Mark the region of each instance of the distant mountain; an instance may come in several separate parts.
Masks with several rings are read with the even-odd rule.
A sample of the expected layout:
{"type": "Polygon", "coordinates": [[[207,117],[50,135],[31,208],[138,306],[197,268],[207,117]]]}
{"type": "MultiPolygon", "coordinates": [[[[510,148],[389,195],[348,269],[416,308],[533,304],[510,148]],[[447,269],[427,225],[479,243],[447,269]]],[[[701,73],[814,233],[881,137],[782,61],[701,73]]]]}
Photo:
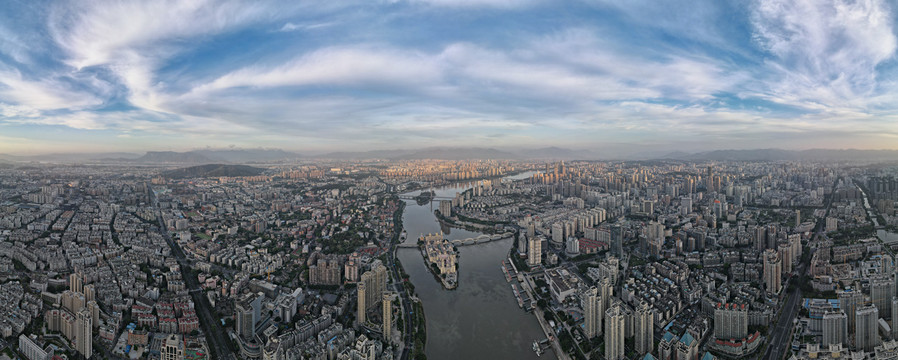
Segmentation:
{"type": "Polygon", "coordinates": [[[520,156],[507,152],[490,148],[427,148],[419,150],[400,156],[393,158],[398,159],[429,159],[452,160],[485,159],[519,159],[520,156]]]}
{"type": "Polygon", "coordinates": [[[454,160],[479,159],[518,159],[521,157],[515,154],[491,148],[463,148],[441,147],[432,147],[432,148],[401,150],[379,150],[363,152],[335,152],[314,156],[314,158],[325,159],[387,159],[402,160],[425,159],[454,160]]]}
{"type": "Polygon", "coordinates": [[[175,179],[189,178],[208,177],[220,177],[224,176],[229,177],[250,176],[261,175],[265,169],[242,165],[210,164],[202,165],[165,171],[161,175],[165,177],[175,179]]]}
{"type": "Polygon", "coordinates": [[[585,160],[594,159],[598,156],[591,151],[577,150],[555,147],[548,147],[544,148],[529,150],[523,150],[520,152],[523,157],[531,159],[569,160],[578,159],[585,160]]]}
{"type": "Polygon", "coordinates": [[[762,149],[752,149],[748,150],[718,150],[688,154],[681,152],[670,153],[659,158],[695,161],[812,161],[883,161],[898,160],[898,150],[867,150],[845,149],[816,149],[804,150],[762,149]]]}
{"type": "Polygon", "coordinates": [[[386,159],[399,157],[409,153],[409,150],[372,150],[374,151],[356,152],[334,152],[313,156],[310,157],[321,159],[348,160],[349,159],[386,159]]]}
{"type": "Polygon", "coordinates": [[[198,153],[192,152],[155,151],[151,151],[133,161],[143,163],[167,163],[190,164],[213,163],[217,161],[198,153]]]}
{"type": "Polygon", "coordinates": [[[298,154],[278,149],[267,149],[259,148],[257,149],[203,149],[191,151],[195,153],[217,161],[236,163],[263,162],[286,160],[292,160],[302,157],[298,154]]]}
{"type": "Polygon", "coordinates": [[[135,153],[119,152],[110,152],[108,153],[57,153],[40,155],[24,156],[9,155],[5,154],[0,154],[0,159],[11,161],[26,162],[30,161],[41,162],[85,162],[111,158],[126,159],[135,159],[141,155],[135,153]]]}

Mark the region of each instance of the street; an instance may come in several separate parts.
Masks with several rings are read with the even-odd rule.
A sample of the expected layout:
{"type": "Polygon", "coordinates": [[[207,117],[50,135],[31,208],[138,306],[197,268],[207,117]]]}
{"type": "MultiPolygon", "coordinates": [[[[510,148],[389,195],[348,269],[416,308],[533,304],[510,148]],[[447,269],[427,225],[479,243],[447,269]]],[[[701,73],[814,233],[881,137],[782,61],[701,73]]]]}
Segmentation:
{"type": "MultiPolygon", "coordinates": [[[[217,317],[212,315],[211,305],[202,291],[198,291],[200,288],[198,281],[183,252],[177,244],[173,240],[163,222],[160,209],[158,218],[160,230],[169,246],[181,269],[182,277],[195,305],[195,310],[200,322],[203,332],[206,337],[210,352],[211,358],[232,360],[235,359],[234,352],[230,347],[231,343],[226,337],[226,332],[222,329],[217,317]]],[[[152,191],[154,205],[158,208],[158,200],[152,191]]]]}

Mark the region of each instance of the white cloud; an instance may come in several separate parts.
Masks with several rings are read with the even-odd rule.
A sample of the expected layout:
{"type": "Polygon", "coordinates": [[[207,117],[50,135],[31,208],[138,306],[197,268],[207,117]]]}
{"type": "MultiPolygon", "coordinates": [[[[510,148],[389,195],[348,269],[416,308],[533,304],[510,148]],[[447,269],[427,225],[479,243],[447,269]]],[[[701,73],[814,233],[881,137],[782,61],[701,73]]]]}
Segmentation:
{"type": "Polygon", "coordinates": [[[200,95],[216,91],[239,87],[258,87],[307,86],[311,85],[330,86],[385,85],[408,86],[436,81],[440,74],[440,70],[432,57],[410,51],[364,47],[333,47],[318,50],[275,67],[257,65],[241,69],[222,76],[209,83],[196,87],[190,95],[200,95]]]}
{"type": "Polygon", "coordinates": [[[336,25],[338,22],[326,22],[304,23],[299,23],[287,22],[277,31],[284,32],[301,31],[305,31],[325,28],[336,25]]]}
{"type": "Polygon", "coordinates": [[[864,108],[867,98],[877,95],[877,65],[893,58],[898,44],[893,28],[894,20],[887,2],[879,0],[862,0],[856,1],[834,0],[821,1],[811,0],[758,0],[752,15],[752,19],[755,30],[754,38],[764,49],[774,56],[768,63],[773,81],[763,84],[768,88],[759,90],[767,98],[772,101],[814,109],[833,107],[847,107],[864,108]]]}
{"type": "Polygon", "coordinates": [[[49,77],[40,80],[26,79],[18,70],[6,70],[0,69],[0,102],[12,103],[21,111],[29,112],[43,110],[66,109],[82,109],[101,104],[102,100],[87,92],[72,89],[70,85],[57,78],[49,77]]]}
{"type": "MultiPolygon", "coordinates": [[[[457,8],[488,7],[508,9],[529,7],[544,2],[541,0],[406,0],[410,3],[420,3],[435,6],[457,8]]],[[[395,3],[403,2],[403,0],[391,0],[387,2],[395,3]]]]}

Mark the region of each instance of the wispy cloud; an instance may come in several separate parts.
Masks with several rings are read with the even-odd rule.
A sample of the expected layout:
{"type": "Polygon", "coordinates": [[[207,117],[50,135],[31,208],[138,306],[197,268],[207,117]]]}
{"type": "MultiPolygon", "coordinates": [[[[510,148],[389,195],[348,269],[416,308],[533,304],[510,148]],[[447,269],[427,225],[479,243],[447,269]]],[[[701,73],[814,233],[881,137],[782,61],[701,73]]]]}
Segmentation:
{"type": "Polygon", "coordinates": [[[122,1],[59,3],[38,11],[19,3],[0,10],[0,124],[71,129],[135,142],[186,139],[193,143],[220,143],[238,138],[247,145],[304,143],[325,147],[346,146],[345,138],[356,139],[360,147],[404,141],[424,145],[486,141],[513,146],[523,142],[545,145],[576,140],[580,144],[603,142],[670,144],[669,137],[697,137],[696,144],[789,144],[789,136],[846,134],[840,141],[861,144],[884,143],[898,134],[898,67],[895,6],[885,0],[783,0],[666,2],[585,0],[561,5],[542,0],[279,1],[217,0],[177,1],[122,1]],[[30,15],[11,21],[19,11],[30,15]]]}

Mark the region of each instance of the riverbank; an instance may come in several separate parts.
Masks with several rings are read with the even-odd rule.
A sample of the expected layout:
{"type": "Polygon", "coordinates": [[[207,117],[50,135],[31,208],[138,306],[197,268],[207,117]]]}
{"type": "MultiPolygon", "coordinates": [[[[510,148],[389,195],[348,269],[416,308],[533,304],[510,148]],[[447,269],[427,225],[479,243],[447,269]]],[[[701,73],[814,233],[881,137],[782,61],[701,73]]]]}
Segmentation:
{"type": "MultiPolygon", "coordinates": [[[[506,256],[514,243],[513,239],[500,239],[469,246],[458,246],[458,287],[450,291],[433,279],[433,274],[423,260],[416,242],[418,237],[425,234],[442,232],[449,241],[472,239],[485,235],[481,232],[445,227],[435,218],[433,208],[427,205],[419,206],[412,198],[403,199],[406,205],[403,215],[403,226],[407,233],[407,239],[402,247],[398,248],[396,254],[414,285],[407,282],[407,286],[424,305],[423,310],[426,314],[426,357],[430,360],[509,358],[521,360],[555,359],[553,348],[539,357],[532,350],[533,340],[546,338],[537,320],[531,315],[521,310],[502,272],[497,267],[506,256]]],[[[470,183],[456,183],[450,186],[433,189],[440,198],[451,197],[474,185],[470,183]]],[[[416,338],[410,341],[409,349],[421,349],[421,337],[413,326],[409,332],[416,338]]],[[[417,313],[415,304],[411,302],[408,308],[417,313]]],[[[412,315],[412,322],[422,319],[412,315]]],[[[530,176],[526,173],[519,176],[530,176]]]]}

